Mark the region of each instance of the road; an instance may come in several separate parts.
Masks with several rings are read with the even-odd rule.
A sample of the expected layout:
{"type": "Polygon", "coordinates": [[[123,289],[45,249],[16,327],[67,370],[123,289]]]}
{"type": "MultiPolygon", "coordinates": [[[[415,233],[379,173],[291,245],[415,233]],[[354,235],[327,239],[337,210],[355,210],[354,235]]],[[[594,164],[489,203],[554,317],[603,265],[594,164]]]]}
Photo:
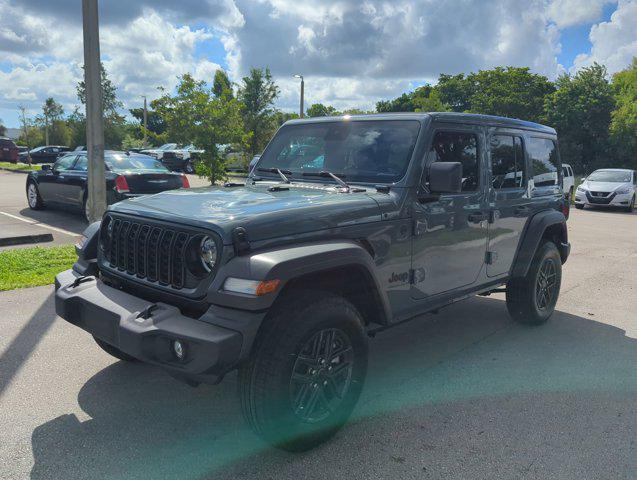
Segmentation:
{"type": "MultiPolygon", "coordinates": [[[[37,211],[29,209],[26,198],[25,189],[26,174],[4,171],[0,170],[0,229],[2,229],[2,237],[47,233],[51,233],[54,241],[41,244],[43,246],[70,244],[74,244],[87,225],[85,221],[79,213],[61,210],[47,209],[37,211]]],[[[195,175],[188,175],[192,187],[210,185],[195,175]]]]}
{"type": "Polygon", "coordinates": [[[573,252],[564,269],[563,286],[557,312],[548,324],[537,328],[521,327],[509,321],[502,295],[472,299],[389,330],[372,340],[369,378],[353,420],[332,441],[306,454],[289,454],[275,450],[260,442],[244,425],[237,400],[234,374],[218,386],[187,387],[152,366],[119,362],[100,351],[87,334],[55,317],[51,287],[0,293],[0,439],[0,479],[150,479],[514,479],[634,479],[637,468],[637,333],[635,275],[637,268],[637,215],[614,212],[574,211],[569,223],[573,252]]]}

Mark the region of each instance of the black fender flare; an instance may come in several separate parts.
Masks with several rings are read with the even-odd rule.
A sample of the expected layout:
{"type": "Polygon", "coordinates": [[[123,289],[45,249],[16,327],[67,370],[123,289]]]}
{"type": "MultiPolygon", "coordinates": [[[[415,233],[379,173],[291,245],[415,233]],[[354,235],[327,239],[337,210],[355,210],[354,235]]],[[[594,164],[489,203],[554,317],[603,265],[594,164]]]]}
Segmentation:
{"type": "Polygon", "coordinates": [[[568,235],[566,219],[563,213],[555,210],[547,210],[535,214],[529,221],[521,239],[511,273],[511,277],[516,278],[526,276],[531,264],[534,255],[547,229],[552,227],[559,226],[559,230],[560,244],[556,245],[560,251],[563,264],[566,260],[570,250],[570,246],[568,243],[568,235]]]}
{"type": "Polygon", "coordinates": [[[376,268],[371,254],[355,241],[344,240],[307,244],[296,246],[288,246],[261,252],[248,253],[231,259],[221,270],[208,291],[208,302],[221,306],[246,310],[266,310],[270,307],[287,284],[293,280],[308,274],[315,274],[341,267],[353,267],[363,271],[375,289],[386,319],[391,319],[391,311],[388,299],[375,273],[376,268]],[[223,290],[223,284],[228,277],[265,281],[275,279],[280,281],[277,291],[259,297],[230,293],[223,290]]]}

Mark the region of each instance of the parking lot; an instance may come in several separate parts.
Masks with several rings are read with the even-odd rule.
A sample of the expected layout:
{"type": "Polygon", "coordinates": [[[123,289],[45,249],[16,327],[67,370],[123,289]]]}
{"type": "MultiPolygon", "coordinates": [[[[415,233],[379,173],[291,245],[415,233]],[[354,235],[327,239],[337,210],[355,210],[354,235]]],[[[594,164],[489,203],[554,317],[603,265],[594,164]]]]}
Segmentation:
{"type": "MultiPolygon", "coordinates": [[[[556,313],[548,324],[534,329],[517,325],[508,318],[502,294],[469,300],[382,333],[370,343],[372,355],[367,384],[351,423],[328,443],[308,453],[294,455],[270,449],[250,432],[241,418],[234,374],[218,386],[187,387],[152,366],[118,362],[99,349],[87,334],[55,317],[52,286],[0,293],[0,441],[0,479],[159,478],[373,478],[544,479],[548,478],[631,479],[637,470],[637,372],[637,301],[635,273],[637,269],[637,214],[587,210],[573,211],[568,225],[573,254],[564,268],[562,290],[556,313]]],[[[0,210],[78,234],[83,228],[82,220],[67,213],[39,212],[37,217],[25,208],[22,176],[0,173],[0,188],[9,200],[0,210]]],[[[57,243],[69,240],[54,233],[57,243]]]]}
{"type": "MultiPolygon", "coordinates": [[[[52,234],[53,242],[42,243],[42,246],[52,245],[73,244],[86,227],[87,223],[78,212],[71,212],[57,209],[31,210],[28,206],[25,191],[26,174],[10,172],[0,170],[0,191],[2,195],[0,202],[0,222],[1,238],[14,236],[52,234]]],[[[190,184],[193,187],[209,185],[209,182],[194,175],[188,175],[190,184]]]]}

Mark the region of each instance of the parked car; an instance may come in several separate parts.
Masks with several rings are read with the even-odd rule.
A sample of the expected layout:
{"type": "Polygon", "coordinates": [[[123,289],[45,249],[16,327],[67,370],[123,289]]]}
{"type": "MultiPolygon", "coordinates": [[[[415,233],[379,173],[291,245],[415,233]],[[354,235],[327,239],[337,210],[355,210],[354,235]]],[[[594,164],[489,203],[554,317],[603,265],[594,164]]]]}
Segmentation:
{"type": "Polygon", "coordinates": [[[202,153],[205,151],[197,148],[191,144],[179,149],[169,150],[164,151],[162,158],[164,165],[172,171],[176,171],[188,173],[194,173],[195,162],[202,153]]]}
{"type": "MultiPolygon", "coordinates": [[[[88,160],[85,152],[72,152],[62,156],[53,166],[44,165],[40,171],[30,172],[26,181],[26,191],[29,208],[37,210],[45,207],[71,208],[83,212],[88,219],[87,204],[87,180],[88,160]]],[[[158,193],[163,191],[190,187],[186,175],[172,173],[154,158],[144,155],[112,151],[107,151],[105,155],[107,202],[110,205],[122,200],[137,197],[141,195],[158,193]]]]}
{"type": "Polygon", "coordinates": [[[19,150],[15,143],[11,139],[5,138],[0,138],[0,161],[4,162],[17,163],[19,155],[19,150]]]}
{"type": "Polygon", "coordinates": [[[87,228],[75,267],[56,276],[56,313],[91,334],[102,349],[120,360],[141,360],[161,367],[188,384],[216,383],[236,368],[243,415],[258,434],[277,447],[295,451],[306,450],[330,438],[347,421],[363,388],[368,362],[368,338],[380,331],[474,295],[506,290],[506,306],[513,319],[527,325],[542,325],[553,314],[560,290],[562,266],[570,254],[560,178],[561,168],[555,130],[538,124],[505,118],[451,113],[413,113],[293,120],[280,128],[259,159],[247,182],[189,191],[168,192],[112,205],[101,220],[87,228]],[[504,178],[512,172],[513,183],[493,187],[491,176],[504,178]],[[289,147],[303,142],[318,146],[310,152],[289,147]]]}
{"type": "Polygon", "coordinates": [[[574,173],[572,167],[568,164],[562,164],[563,180],[563,190],[565,194],[570,199],[572,199],[574,195],[574,190],[575,180],[574,173]]]}
{"type": "Polygon", "coordinates": [[[24,152],[20,153],[19,158],[21,162],[28,163],[28,156],[30,155],[32,163],[54,163],[60,155],[70,151],[70,148],[65,146],[42,146],[33,149],[28,152],[24,152]]]}
{"type": "Polygon", "coordinates": [[[141,151],[140,153],[151,156],[159,160],[162,160],[163,156],[166,151],[173,151],[178,148],[178,144],[174,143],[168,143],[154,149],[146,149],[141,151]]]}
{"type": "Polygon", "coordinates": [[[632,170],[624,169],[600,169],[595,171],[585,178],[581,184],[577,187],[575,199],[575,206],[579,209],[583,209],[587,206],[594,207],[620,207],[629,212],[633,212],[635,205],[637,193],[637,172],[632,170]]]}

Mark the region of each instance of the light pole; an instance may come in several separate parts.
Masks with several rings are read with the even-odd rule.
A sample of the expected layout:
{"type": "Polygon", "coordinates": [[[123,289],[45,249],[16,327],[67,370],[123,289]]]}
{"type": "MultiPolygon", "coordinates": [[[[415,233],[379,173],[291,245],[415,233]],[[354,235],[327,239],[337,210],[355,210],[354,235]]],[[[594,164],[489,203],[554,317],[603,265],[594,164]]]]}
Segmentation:
{"type": "Polygon", "coordinates": [[[304,118],[304,78],[303,76],[299,74],[295,74],[293,78],[300,78],[301,82],[301,86],[300,105],[300,118],[304,118]]]}
{"type": "Polygon", "coordinates": [[[143,147],[145,148],[147,144],[147,97],[145,96],[141,96],[144,100],[143,118],[144,134],[143,143],[143,147]]]}
{"type": "Polygon", "coordinates": [[[97,0],[82,0],[85,74],[87,134],[88,164],[88,196],[87,201],[89,222],[100,220],[106,209],[106,188],[104,154],[104,134],[103,113],[99,35],[98,6],[97,0]]]}

